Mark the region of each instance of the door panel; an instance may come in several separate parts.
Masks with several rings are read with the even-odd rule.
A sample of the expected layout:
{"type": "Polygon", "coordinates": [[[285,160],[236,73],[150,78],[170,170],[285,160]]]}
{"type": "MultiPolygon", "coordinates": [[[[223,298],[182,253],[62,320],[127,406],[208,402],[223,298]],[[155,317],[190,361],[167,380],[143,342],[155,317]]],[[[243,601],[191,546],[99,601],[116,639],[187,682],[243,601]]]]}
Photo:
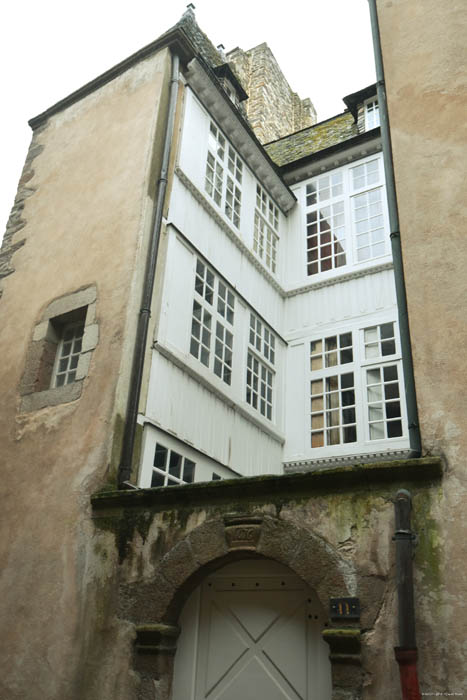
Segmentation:
{"type": "Polygon", "coordinates": [[[199,589],[198,598],[194,594],[186,605],[180,620],[182,631],[175,662],[173,700],[327,700],[331,698],[330,664],[328,658],[328,648],[320,636],[324,620],[316,597],[299,578],[283,567],[267,561],[248,561],[230,565],[208,577],[199,589]]]}

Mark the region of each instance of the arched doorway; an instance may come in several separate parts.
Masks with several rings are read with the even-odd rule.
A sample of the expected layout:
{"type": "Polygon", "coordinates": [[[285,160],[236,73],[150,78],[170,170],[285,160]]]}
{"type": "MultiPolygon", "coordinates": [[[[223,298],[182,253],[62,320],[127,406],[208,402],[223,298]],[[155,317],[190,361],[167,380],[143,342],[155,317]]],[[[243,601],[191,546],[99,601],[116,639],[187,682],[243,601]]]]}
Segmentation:
{"type": "Polygon", "coordinates": [[[179,619],[181,630],[175,661],[172,700],[330,700],[332,694],[331,671],[328,645],[321,639],[325,616],[317,597],[303,580],[283,565],[264,559],[246,559],[229,564],[209,575],[192,593],[185,604],[179,619]]]}

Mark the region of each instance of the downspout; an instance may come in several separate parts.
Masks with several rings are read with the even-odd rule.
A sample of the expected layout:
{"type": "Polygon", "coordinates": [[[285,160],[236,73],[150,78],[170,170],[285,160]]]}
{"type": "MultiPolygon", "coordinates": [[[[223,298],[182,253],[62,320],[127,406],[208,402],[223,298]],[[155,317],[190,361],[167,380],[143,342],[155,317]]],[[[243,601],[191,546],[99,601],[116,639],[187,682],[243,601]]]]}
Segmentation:
{"type": "Polygon", "coordinates": [[[403,700],[421,700],[417,670],[417,649],[416,642],[412,559],[414,535],[411,530],[411,494],[404,489],[400,489],[396,494],[395,507],[395,533],[394,538],[396,545],[396,567],[398,602],[398,620],[399,646],[394,649],[396,659],[399,665],[402,696],[403,700]]]}
{"type": "Polygon", "coordinates": [[[141,302],[136,335],[124,431],[120,464],[118,470],[118,484],[121,489],[131,485],[126,483],[130,479],[131,473],[138,411],[147,341],[152,299],[153,294],[163,213],[168,181],[168,171],[174,128],[175,114],[178,94],[179,74],[179,56],[172,53],[172,71],[169,92],[169,103],[160,175],[157,185],[157,198],[154,223],[149,244],[141,302]]]}
{"type": "Polygon", "coordinates": [[[421,456],[421,443],[413,365],[408,315],[406,290],[404,278],[399,221],[389,123],[382,54],[377,12],[376,0],[369,0],[369,4],[375,61],[377,93],[380,114],[382,147],[384,160],[390,228],[390,232],[393,261],[401,345],[409,434],[410,448],[414,457],[421,456]]]}

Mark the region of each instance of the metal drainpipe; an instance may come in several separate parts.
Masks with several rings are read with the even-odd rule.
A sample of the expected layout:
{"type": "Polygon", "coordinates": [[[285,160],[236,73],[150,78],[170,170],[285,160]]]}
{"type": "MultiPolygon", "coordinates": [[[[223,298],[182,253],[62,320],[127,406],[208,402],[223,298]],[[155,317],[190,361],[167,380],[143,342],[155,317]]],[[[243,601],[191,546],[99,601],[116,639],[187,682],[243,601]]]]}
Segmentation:
{"type": "Polygon", "coordinates": [[[411,530],[411,510],[412,506],[411,495],[407,490],[401,489],[396,493],[395,508],[395,533],[394,538],[396,545],[396,566],[398,601],[398,616],[399,646],[394,649],[396,659],[399,665],[402,696],[403,700],[421,700],[417,670],[417,648],[416,643],[412,557],[413,553],[413,541],[415,537],[411,530]]]}
{"type": "Polygon", "coordinates": [[[118,471],[118,480],[119,488],[124,487],[126,482],[130,479],[136,431],[136,426],[143,372],[151,307],[155,278],[163,211],[168,180],[168,172],[170,155],[174,129],[174,121],[178,94],[179,72],[179,58],[176,54],[172,54],[172,71],[169,95],[169,103],[161,169],[157,187],[158,191],[154,223],[146,263],[146,269],[136,335],[128,400],[120,463],[118,471]]]}
{"type": "Polygon", "coordinates": [[[421,442],[416,395],[408,315],[406,291],[404,277],[399,223],[389,123],[380,37],[377,12],[376,0],[369,0],[370,15],[373,41],[377,83],[377,94],[380,112],[382,145],[386,182],[389,217],[391,233],[390,234],[392,250],[401,344],[402,360],[405,388],[410,446],[413,456],[419,457],[421,453],[421,442]]]}

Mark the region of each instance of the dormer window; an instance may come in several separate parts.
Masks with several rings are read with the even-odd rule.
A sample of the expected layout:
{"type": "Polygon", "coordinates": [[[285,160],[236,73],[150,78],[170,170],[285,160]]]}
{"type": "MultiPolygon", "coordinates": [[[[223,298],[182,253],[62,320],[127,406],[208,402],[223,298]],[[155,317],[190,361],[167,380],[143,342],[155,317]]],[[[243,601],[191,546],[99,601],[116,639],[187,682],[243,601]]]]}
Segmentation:
{"type": "Polygon", "coordinates": [[[380,126],[380,121],[379,106],[378,101],[376,99],[366,102],[365,107],[365,132],[375,128],[380,126]]]}
{"type": "Polygon", "coordinates": [[[239,104],[238,96],[236,91],[230,82],[226,79],[224,81],[224,89],[230,99],[235,106],[238,108],[239,104]]]}

